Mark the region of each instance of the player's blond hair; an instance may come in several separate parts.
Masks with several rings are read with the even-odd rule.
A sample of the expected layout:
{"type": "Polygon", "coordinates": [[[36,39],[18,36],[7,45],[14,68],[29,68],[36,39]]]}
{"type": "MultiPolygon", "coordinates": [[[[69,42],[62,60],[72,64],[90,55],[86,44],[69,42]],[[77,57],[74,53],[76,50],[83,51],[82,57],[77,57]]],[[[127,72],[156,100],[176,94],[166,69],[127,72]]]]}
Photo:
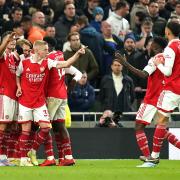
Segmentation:
{"type": "Polygon", "coordinates": [[[36,51],[37,50],[43,46],[45,46],[49,44],[45,41],[41,40],[36,40],[33,45],[33,49],[36,51]]]}

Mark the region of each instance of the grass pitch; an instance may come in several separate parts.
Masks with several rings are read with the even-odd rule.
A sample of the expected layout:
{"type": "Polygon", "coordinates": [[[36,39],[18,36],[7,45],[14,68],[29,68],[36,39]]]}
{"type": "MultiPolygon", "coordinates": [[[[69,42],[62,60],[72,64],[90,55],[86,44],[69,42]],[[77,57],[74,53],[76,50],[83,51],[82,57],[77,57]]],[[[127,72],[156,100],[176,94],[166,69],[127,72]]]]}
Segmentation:
{"type": "Polygon", "coordinates": [[[136,168],[136,166],[142,163],[138,160],[77,160],[75,166],[65,167],[60,167],[56,166],[50,167],[0,167],[0,180],[132,180],[173,180],[180,180],[180,161],[161,160],[160,164],[153,168],[136,168]]]}

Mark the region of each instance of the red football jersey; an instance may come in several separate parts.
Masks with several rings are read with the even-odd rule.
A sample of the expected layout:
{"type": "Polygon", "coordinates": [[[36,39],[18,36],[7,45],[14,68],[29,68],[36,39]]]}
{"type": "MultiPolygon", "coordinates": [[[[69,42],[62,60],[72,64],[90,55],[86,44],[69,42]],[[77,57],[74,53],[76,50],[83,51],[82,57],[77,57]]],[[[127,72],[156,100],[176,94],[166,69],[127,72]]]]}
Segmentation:
{"type": "Polygon", "coordinates": [[[16,57],[13,52],[7,55],[6,52],[2,58],[0,58],[0,94],[6,95],[12,99],[17,100],[16,93],[17,88],[16,83],[16,70],[19,63],[19,61],[16,57]]]}
{"type": "Polygon", "coordinates": [[[174,58],[174,63],[172,71],[172,73],[169,77],[165,76],[165,90],[169,90],[175,93],[180,95],[180,41],[179,39],[175,39],[175,40],[170,41],[168,45],[165,49],[163,54],[164,54],[165,61],[171,60],[171,58],[174,58]],[[175,56],[176,57],[171,57],[171,56],[175,56]]]}
{"type": "MultiPolygon", "coordinates": [[[[53,68],[50,70],[49,77],[47,91],[47,97],[53,97],[61,99],[66,99],[67,97],[67,88],[65,82],[65,69],[63,68],[58,69],[54,68],[53,68]]],[[[64,61],[63,52],[59,51],[52,51],[48,56],[49,59],[57,61],[64,61]]]]}
{"type": "Polygon", "coordinates": [[[147,66],[144,69],[145,71],[149,73],[149,75],[147,85],[147,89],[146,94],[144,98],[144,103],[150,104],[156,106],[157,104],[158,99],[161,92],[164,87],[164,76],[160,71],[154,64],[152,61],[154,60],[152,59],[150,59],[147,66]]]}
{"type": "Polygon", "coordinates": [[[45,59],[40,62],[36,63],[37,62],[33,62],[33,56],[29,57],[31,58],[21,61],[21,62],[18,67],[17,74],[17,76],[21,76],[21,82],[22,94],[19,98],[19,103],[26,107],[31,108],[36,108],[40,107],[45,104],[45,93],[44,89],[46,85],[49,73],[49,69],[56,66],[56,62],[48,59],[45,59]]]}

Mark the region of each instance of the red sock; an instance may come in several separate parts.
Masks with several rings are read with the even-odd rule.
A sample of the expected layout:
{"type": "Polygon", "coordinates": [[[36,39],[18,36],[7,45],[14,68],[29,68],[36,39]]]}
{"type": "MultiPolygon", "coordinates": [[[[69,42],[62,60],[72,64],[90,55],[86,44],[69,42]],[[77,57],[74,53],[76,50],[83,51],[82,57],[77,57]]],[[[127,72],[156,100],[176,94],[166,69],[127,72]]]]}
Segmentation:
{"type": "Polygon", "coordinates": [[[64,156],[61,145],[62,145],[61,140],[62,142],[62,138],[60,134],[61,133],[55,133],[55,139],[57,147],[59,159],[63,159],[64,157],[64,156]]]}
{"type": "Polygon", "coordinates": [[[30,137],[28,143],[28,148],[27,146],[28,150],[29,152],[32,148],[32,146],[35,140],[37,133],[38,132],[31,131],[30,133],[30,137]]]}
{"type": "Polygon", "coordinates": [[[164,137],[165,139],[166,131],[166,125],[157,125],[154,133],[153,140],[153,152],[158,153],[160,152],[161,147],[163,143],[164,137]]]}
{"type": "Polygon", "coordinates": [[[52,141],[52,137],[50,131],[49,133],[46,140],[44,144],[46,157],[50,156],[54,156],[53,148],[52,141]]]}
{"type": "Polygon", "coordinates": [[[136,131],[136,139],[139,147],[143,155],[147,157],[150,156],[150,152],[148,144],[148,141],[145,133],[144,130],[140,130],[136,131]]]}
{"type": "Polygon", "coordinates": [[[40,128],[39,132],[37,132],[37,134],[35,138],[34,142],[32,146],[33,149],[37,151],[40,145],[45,143],[45,142],[47,139],[50,129],[49,127],[45,128],[40,128]]]}
{"type": "Polygon", "coordinates": [[[1,130],[0,131],[0,155],[5,155],[6,154],[4,146],[4,142],[3,144],[4,140],[5,132],[1,130]]]}
{"type": "Polygon", "coordinates": [[[63,155],[64,153],[64,156],[68,155],[72,155],[72,151],[71,146],[70,138],[65,138],[67,139],[62,139],[62,146],[61,144],[63,155]]]}
{"type": "Polygon", "coordinates": [[[19,141],[18,140],[20,136],[20,131],[17,131],[14,137],[15,141],[16,141],[15,145],[14,149],[15,148],[13,156],[13,158],[20,158],[21,156],[19,144],[19,141]]]}
{"type": "Polygon", "coordinates": [[[19,142],[20,154],[21,152],[20,156],[23,157],[27,157],[28,149],[28,143],[30,135],[30,132],[26,131],[22,131],[19,138],[19,142]]]}
{"type": "Polygon", "coordinates": [[[3,144],[4,150],[4,151],[8,158],[8,152],[10,147],[9,147],[11,143],[11,140],[10,135],[11,135],[9,131],[5,131],[4,136],[3,144]]]}
{"type": "Polygon", "coordinates": [[[167,132],[165,137],[167,138],[168,142],[169,142],[176,147],[180,149],[180,141],[175,135],[168,131],[167,132]]]}
{"type": "Polygon", "coordinates": [[[15,150],[15,147],[17,142],[16,141],[16,131],[12,130],[10,134],[8,139],[6,140],[7,144],[7,157],[10,158],[15,158],[12,156],[14,156],[16,148],[15,150]]]}

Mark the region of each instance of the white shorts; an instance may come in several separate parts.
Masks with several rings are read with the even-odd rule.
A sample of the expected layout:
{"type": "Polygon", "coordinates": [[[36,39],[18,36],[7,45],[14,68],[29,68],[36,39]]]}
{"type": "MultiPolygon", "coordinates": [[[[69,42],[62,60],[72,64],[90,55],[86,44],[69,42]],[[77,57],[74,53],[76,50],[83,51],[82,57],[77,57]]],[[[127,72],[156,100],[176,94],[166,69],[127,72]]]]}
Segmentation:
{"type": "Polygon", "coordinates": [[[60,99],[52,97],[48,97],[47,100],[47,102],[48,106],[47,104],[49,114],[50,116],[50,120],[55,120],[55,121],[57,120],[61,122],[64,122],[65,120],[66,114],[65,110],[67,103],[67,99],[60,99]]]}
{"type": "Polygon", "coordinates": [[[140,123],[147,124],[147,125],[151,123],[154,118],[155,121],[158,117],[157,115],[157,111],[158,111],[156,107],[152,105],[144,103],[143,102],[140,106],[136,116],[136,120],[137,124],[138,122],[140,123]]]}
{"type": "Polygon", "coordinates": [[[24,123],[29,121],[40,122],[45,122],[49,123],[50,122],[49,115],[46,105],[44,105],[38,108],[29,108],[24,106],[20,104],[19,105],[19,110],[18,123],[24,123]]]}
{"type": "Polygon", "coordinates": [[[158,99],[157,108],[162,111],[165,112],[173,112],[173,110],[177,107],[179,107],[180,101],[180,95],[179,95],[167,90],[163,90],[160,95],[158,99]]]}
{"type": "Polygon", "coordinates": [[[14,121],[17,121],[18,111],[18,105],[17,101],[16,101],[13,99],[9,98],[9,97],[4,95],[0,95],[0,122],[4,122],[6,123],[14,121]]]}

